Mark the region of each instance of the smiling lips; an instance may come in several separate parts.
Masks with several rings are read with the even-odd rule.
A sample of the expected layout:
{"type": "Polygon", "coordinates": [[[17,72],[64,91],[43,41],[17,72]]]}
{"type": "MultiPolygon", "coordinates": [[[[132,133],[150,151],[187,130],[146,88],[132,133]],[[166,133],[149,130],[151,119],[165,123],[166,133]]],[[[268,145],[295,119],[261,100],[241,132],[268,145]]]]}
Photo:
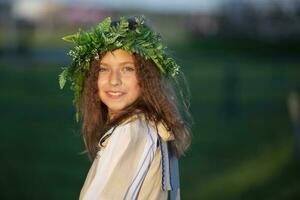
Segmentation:
{"type": "Polygon", "coordinates": [[[117,99],[121,97],[126,94],[126,93],[118,91],[107,91],[106,93],[109,98],[113,99],[117,99]]]}

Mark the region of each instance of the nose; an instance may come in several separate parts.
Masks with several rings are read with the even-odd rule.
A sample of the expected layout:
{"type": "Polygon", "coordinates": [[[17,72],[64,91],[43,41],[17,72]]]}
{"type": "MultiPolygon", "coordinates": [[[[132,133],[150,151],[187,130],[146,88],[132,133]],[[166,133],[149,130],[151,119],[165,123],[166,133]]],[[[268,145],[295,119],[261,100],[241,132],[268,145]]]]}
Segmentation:
{"type": "Polygon", "coordinates": [[[116,70],[112,70],[110,74],[109,81],[109,83],[113,86],[117,86],[122,84],[121,76],[120,72],[116,70]]]}

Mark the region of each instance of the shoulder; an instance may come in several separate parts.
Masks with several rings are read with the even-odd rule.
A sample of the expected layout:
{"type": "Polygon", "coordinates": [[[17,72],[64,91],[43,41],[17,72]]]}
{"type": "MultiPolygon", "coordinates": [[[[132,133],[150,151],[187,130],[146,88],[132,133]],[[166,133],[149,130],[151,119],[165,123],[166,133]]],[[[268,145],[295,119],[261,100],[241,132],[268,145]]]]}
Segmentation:
{"type": "Polygon", "coordinates": [[[154,123],[156,122],[146,120],[146,118],[144,114],[137,114],[132,116],[123,122],[121,126],[129,128],[126,130],[130,130],[132,134],[139,134],[138,136],[145,136],[145,133],[152,135],[156,138],[159,137],[163,140],[166,141],[170,141],[175,139],[174,134],[168,129],[166,127],[162,122],[154,123]],[[141,135],[141,133],[144,133],[144,135],[141,135]]]}
{"type": "Polygon", "coordinates": [[[146,120],[143,115],[134,115],[124,122],[117,127],[116,128],[116,133],[122,137],[126,137],[128,139],[135,141],[141,140],[145,139],[150,140],[154,143],[157,138],[157,131],[155,126],[151,123],[146,120]]]}
{"type": "Polygon", "coordinates": [[[156,127],[152,124],[145,120],[145,117],[142,115],[133,115],[124,121],[120,124],[113,127],[109,130],[100,138],[99,143],[99,147],[101,148],[107,146],[108,143],[122,142],[124,144],[134,143],[133,144],[139,143],[143,141],[147,141],[154,144],[158,137],[156,127]]]}
{"type": "Polygon", "coordinates": [[[153,134],[157,137],[161,137],[160,138],[165,141],[170,141],[175,139],[174,134],[161,122],[156,123],[153,121],[147,121],[144,114],[137,114],[135,115],[134,115],[125,121],[123,124],[126,125],[130,126],[135,133],[143,131],[141,132],[149,131],[147,132],[153,134]]]}

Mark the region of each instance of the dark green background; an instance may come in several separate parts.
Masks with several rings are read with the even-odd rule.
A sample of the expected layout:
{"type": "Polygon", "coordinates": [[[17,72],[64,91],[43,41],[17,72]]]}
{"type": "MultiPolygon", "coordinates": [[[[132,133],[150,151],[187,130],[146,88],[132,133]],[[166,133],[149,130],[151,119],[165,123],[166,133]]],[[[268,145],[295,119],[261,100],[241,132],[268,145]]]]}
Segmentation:
{"type": "MultiPolygon", "coordinates": [[[[293,133],[293,128],[287,109],[287,97],[293,89],[299,93],[300,79],[300,64],[298,44],[293,42],[273,43],[244,40],[231,40],[207,39],[205,40],[191,40],[182,44],[170,45],[185,73],[191,89],[191,111],[194,121],[192,129],[193,141],[191,148],[180,161],[181,194],[183,199],[202,199],[206,200],[229,199],[245,200],[262,199],[300,199],[300,184],[299,161],[295,149],[296,142],[293,133]]],[[[68,49],[57,49],[58,54],[62,57],[61,62],[52,58],[48,60],[38,59],[31,54],[16,56],[7,56],[0,60],[0,121],[1,125],[0,146],[1,158],[0,199],[71,199],[77,199],[90,165],[86,156],[78,154],[83,150],[83,142],[79,132],[80,126],[75,122],[72,104],[72,94],[68,89],[60,92],[57,77],[67,60],[65,53],[68,49]]]]}

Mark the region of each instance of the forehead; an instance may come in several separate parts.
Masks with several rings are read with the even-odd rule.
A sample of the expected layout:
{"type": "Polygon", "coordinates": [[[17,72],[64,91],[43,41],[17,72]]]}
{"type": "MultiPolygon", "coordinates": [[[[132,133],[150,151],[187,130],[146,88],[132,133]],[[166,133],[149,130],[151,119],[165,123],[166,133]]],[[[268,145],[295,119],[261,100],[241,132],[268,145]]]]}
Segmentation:
{"type": "Polygon", "coordinates": [[[101,63],[123,63],[125,62],[134,63],[134,56],[130,53],[122,49],[119,49],[105,53],[100,62],[101,63]]]}

